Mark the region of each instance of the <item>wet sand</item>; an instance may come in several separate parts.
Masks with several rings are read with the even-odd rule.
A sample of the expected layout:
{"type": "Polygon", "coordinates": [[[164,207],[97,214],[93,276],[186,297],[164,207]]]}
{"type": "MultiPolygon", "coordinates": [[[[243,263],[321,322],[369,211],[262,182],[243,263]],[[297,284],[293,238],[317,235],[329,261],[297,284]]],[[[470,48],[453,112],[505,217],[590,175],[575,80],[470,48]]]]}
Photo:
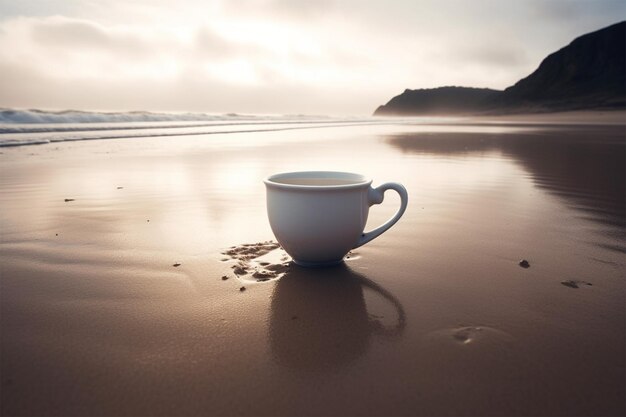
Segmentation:
{"type": "MultiPolygon", "coordinates": [[[[624,125],[476,121],[441,125],[356,126],[311,130],[63,143],[2,149],[0,156],[0,349],[1,415],[622,415],[626,412],[625,198],[626,146],[624,125]],[[405,216],[387,233],[349,254],[343,265],[314,271],[295,266],[276,244],[266,218],[263,177],[282,170],[348,170],[373,177],[374,185],[393,180],[405,184],[410,200],[405,216]]],[[[399,198],[389,192],[384,203],[371,209],[367,229],[382,223],[396,211],[399,198]]]]}

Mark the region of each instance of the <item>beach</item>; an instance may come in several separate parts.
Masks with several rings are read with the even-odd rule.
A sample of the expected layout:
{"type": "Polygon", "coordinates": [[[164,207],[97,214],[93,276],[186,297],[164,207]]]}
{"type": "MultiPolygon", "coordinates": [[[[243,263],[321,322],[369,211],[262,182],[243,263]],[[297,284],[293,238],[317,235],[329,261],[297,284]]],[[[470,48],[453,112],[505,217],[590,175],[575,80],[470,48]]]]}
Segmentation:
{"type": "MultiPolygon", "coordinates": [[[[2,415],[623,415],[626,411],[625,194],[626,150],[624,112],[598,118],[468,118],[389,121],[380,119],[273,126],[221,127],[211,132],[169,129],[163,136],[129,137],[90,132],[92,140],[49,141],[60,133],[41,132],[41,145],[0,147],[0,399],[2,415]],[[277,172],[324,170],[355,172],[372,178],[374,186],[391,181],[402,183],[410,194],[407,212],[394,227],[368,244],[352,251],[340,266],[310,270],[292,264],[276,243],[267,219],[264,178],[277,172]]],[[[379,226],[396,212],[400,199],[390,191],[382,204],[371,207],[366,230],[379,226]]]]}

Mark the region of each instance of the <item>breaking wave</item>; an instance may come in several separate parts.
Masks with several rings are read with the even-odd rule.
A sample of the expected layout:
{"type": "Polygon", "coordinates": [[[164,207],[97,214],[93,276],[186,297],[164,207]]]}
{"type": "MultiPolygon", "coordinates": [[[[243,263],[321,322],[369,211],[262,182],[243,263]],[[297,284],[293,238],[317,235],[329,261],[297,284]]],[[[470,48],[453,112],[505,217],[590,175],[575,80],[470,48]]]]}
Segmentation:
{"type": "Polygon", "coordinates": [[[0,123],[14,124],[63,123],[118,123],[141,122],[165,122],[170,121],[183,122],[239,120],[304,120],[329,118],[327,116],[295,115],[250,115],[234,113],[220,114],[196,113],[158,113],[142,111],[120,112],[89,112],[76,110],[48,111],[32,109],[28,110],[0,109],[0,123]]]}
{"type": "Polygon", "coordinates": [[[0,109],[0,147],[20,146],[72,141],[169,136],[182,136],[301,129],[344,126],[359,124],[376,124],[381,123],[380,119],[368,118],[340,118],[324,116],[296,115],[251,115],[231,113],[226,114],[186,113],[120,112],[114,113],[88,112],[73,110],[54,112],[35,110],[0,109]]]}

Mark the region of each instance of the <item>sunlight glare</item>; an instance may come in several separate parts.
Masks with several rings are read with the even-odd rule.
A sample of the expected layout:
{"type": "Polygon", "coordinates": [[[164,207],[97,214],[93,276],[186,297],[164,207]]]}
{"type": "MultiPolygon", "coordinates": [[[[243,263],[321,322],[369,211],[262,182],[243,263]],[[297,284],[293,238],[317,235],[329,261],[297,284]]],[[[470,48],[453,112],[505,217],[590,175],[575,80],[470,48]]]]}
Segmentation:
{"type": "Polygon", "coordinates": [[[205,65],[205,71],[211,76],[222,81],[234,84],[247,85],[254,85],[259,84],[259,78],[255,69],[251,63],[247,60],[242,58],[221,62],[212,62],[205,65]]]}
{"type": "Polygon", "coordinates": [[[243,160],[238,163],[230,163],[227,165],[219,165],[214,171],[213,179],[214,187],[226,190],[232,190],[232,192],[242,195],[245,195],[253,192],[255,188],[260,186],[260,179],[262,176],[260,172],[256,161],[243,160]]]}

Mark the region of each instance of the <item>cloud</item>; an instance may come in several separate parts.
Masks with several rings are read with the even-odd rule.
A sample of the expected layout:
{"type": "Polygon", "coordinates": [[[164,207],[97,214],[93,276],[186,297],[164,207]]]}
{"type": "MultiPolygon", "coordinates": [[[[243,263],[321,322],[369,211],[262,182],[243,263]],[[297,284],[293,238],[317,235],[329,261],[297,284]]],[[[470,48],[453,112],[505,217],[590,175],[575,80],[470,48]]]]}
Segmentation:
{"type": "Polygon", "coordinates": [[[369,114],[371,102],[377,102],[385,98],[365,89],[353,90],[348,94],[337,94],[336,90],[322,86],[294,84],[285,80],[271,84],[261,84],[251,85],[226,83],[190,72],[183,72],[179,77],[158,81],[146,80],[140,83],[135,80],[118,78],[105,83],[95,83],[87,78],[64,81],[48,78],[43,71],[36,71],[24,65],[15,65],[0,64],[0,89],[4,100],[11,100],[11,107],[51,109],[85,109],[105,111],[118,110],[190,111],[224,113],[230,112],[245,113],[269,113],[354,114],[354,99],[364,103],[363,112],[369,114]]]}
{"type": "Polygon", "coordinates": [[[505,45],[499,44],[483,45],[474,45],[459,53],[459,56],[467,60],[471,59],[479,62],[487,66],[514,67],[528,63],[525,51],[521,46],[505,45]]]}
{"type": "Polygon", "coordinates": [[[0,81],[4,93],[0,105],[86,108],[102,110],[128,109],[218,111],[370,113],[372,108],[403,89],[453,84],[492,87],[494,81],[506,85],[510,84],[506,69],[521,64],[523,55],[521,51],[482,42],[454,42],[454,38],[438,38],[428,35],[405,37],[394,33],[372,32],[358,22],[342,25],[340,37],[332,24],[331,30],[286,22],[281,24],[250,20],[224,20],[187,26],[179,32],[174,26],[156,27],[148,25],[106,25],[89,20],[60,16],[14,18],[0,24],[0,62],[12,76],[0,81]],[[500,67],[488,79],[484,76],[485,68],[500,67]]]}
{"type": "Polygon", "coordinates": [[[150,66],[158,63],[158,49],[171,42],[157,37],[150,39],[138,30],[105,27],[90,21],[67,18],[60,15],[41,18],[27,18],[21,17],[2,22],[0,37],[0,61],[6,63],[16,63],[29,66],[33,71],[45,71],[47,77],[51,79],[79,78],[104,79],[123,76],[132,76],[133,72],[148,75],[156,71],[150,71],[150,66]]]}
{"type": "Polygon", "coordinates": [[[62,45],[73,44],[92,46],[108,46],[110,43],[110,36],[100,26],[90,22],[70,19],[60,16],[55,16],[42,20],[36,21],[31,27],[32,36],[36,42],[51,45],[64,44],[62,45]]]}
{"type": "Polygon", "coordinates": [[[238,53],[248,53],[242,45],[238,45],[228,41],[218,35],[213,31],[205,27],[201,27],[196,30],[192,43],[196,46],[195,47],[193,52],[204,58],[221,58],[227,56],[231,56],[238,53]]]}
{"type": "Polygon", "coordinates": [[[532,14],[535,18],[543,20],[550,20],[555,22],[574,21],[578,22],[583,21],[592,22],[598,19],[603,20],[602,18],[608,16],[614,16],[615,22],[622,20],[626,17],[626,5],[623,0],[603,0],[595,5],[586,0],[551,1],[533,0],[532,14]]]}
{"type": "MultiPolygon", "coordinates": [[[[332,91],[337,85],[354,76],[334,67],[334,62],[324,57],[320,58],[297,47],[298,39],[287,39],[282,50],[272,48],[271,44],[245,39],[231,39],[206,26],[189,27],[188,37],[176,37],[167,32],[137,26],[131,27],[107,26],[84,19],[52,16],[40,18],[17,18],[0,23],[0,89],[2,93],[0,106],[55,109],[134,110],[142,109],[178,111],[317,113],[331,112],[350,113],[355,97],[372,96],[366,91],[340,97],[332,91]]],[[[363,109],[369,113],[369,105],[363,109]]]]}
{"type": "Polygon", "coordinates": [[[573,11],[562,11],[576,18],[557,20],[557,12],[545,11],[543,20],[534,15],[544,2],[454,1],[332,1],[238,0],[220,1],[110,0],[106,2],[49,0],[45,14],[37,2],[22,1],[19,7],[0,6],[0,12],[7,11],[0,19],[0,106],[121,110],[129,109],[300,113],[304,112],[369,114],[377,106],[407,88],[423,88],[451,85],[504,88],[531,72],[545,56],[583,33],[579,28],[600,22],[613,23],[615,10],[578,2],[573,11]],[[63,15],[47,13],[51,10],[63,11],[63,15]]]}
{"type": "Polygon", "coordinates": [[[140,34],[131,31],[107,28],[90,21],[71,19],[61,16],[54,16],[30,22],[24,22],[29,28],[33,42],[48,48],[68,49],[69,48],[105,51],[117,54],[124,54],[131,56],[143,55],[152,48],[151,43],[143,38],[140,34]]]}

